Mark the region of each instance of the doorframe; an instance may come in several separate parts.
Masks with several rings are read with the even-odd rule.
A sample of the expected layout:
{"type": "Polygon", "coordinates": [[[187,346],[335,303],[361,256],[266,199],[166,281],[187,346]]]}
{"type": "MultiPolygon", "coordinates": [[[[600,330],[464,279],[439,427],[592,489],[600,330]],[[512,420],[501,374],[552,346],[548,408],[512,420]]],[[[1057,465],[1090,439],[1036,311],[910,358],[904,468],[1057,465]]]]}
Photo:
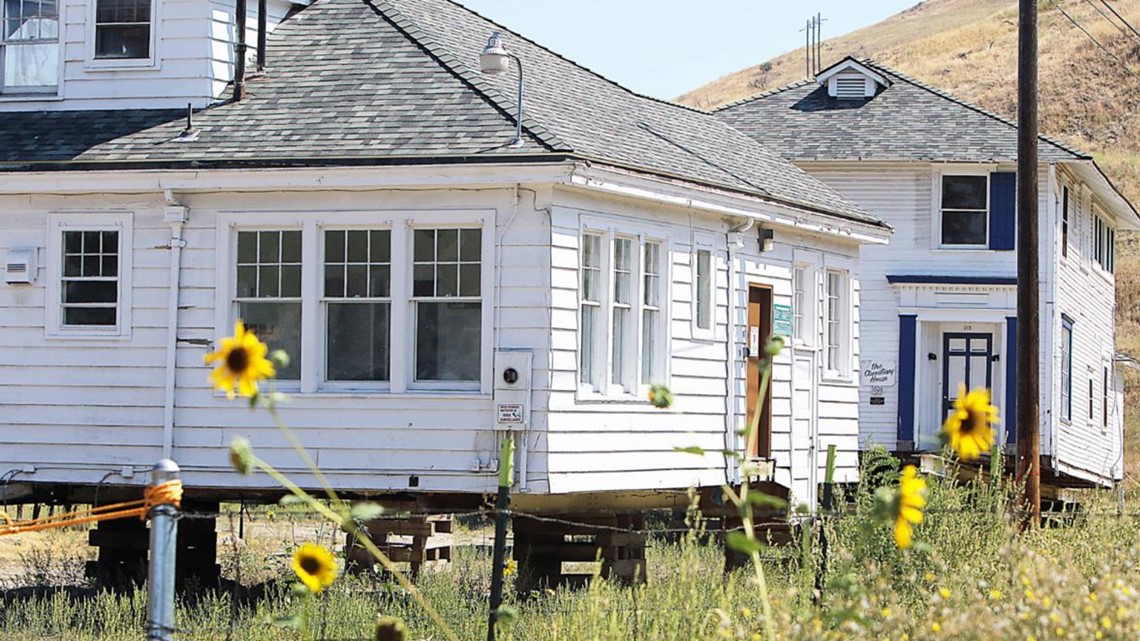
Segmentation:
{"type": "MultiPolygon", "coordinates": [[[[746,384],[746,426],[751,424],[758,398],[758,387],[762,378],[758,365],[765,356],[764,347],[771,338],[773,332],[774,308],[774,286],[757,282],[748,282],[746,312],[747,352],[745,380],[746,384]],[[758,345],[752,346],[751,331],[754,326],[758,327],[758,345]],[[759,304],[757,318],[753,319],[752,308],[754,302],[759,304]]],[[[745,447],[746,459],[772,459],[772,393],[773,381],[771,377],[761,409],[761,414],[756,433],[750,434],[745,447]]]]}
{"type": "Polygon", "coordinates": [[[951,391],[949,388],[950,350],[949,344],[952,339],[965,339],[967,343],[965,370],[968,379],[970,370],[970,359],[973,354],[971,344],[972,339],[981,339],[986,341],[985,361],[987,365],[985,386],[988,390],[993,388],[995,342],[996,338],[994,332],[955,331],[942,333],[942,363],[941,406],[943,417],[949,409],[951,391]]]}

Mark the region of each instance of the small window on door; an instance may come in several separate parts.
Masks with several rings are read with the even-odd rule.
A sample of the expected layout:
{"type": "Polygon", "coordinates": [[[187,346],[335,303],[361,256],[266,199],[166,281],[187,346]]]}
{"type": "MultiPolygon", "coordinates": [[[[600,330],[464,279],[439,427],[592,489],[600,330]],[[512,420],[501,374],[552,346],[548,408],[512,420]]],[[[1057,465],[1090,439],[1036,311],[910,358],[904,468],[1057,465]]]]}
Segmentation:
{"type": "Polygon", "coordinates": [[[849,304],[847,295],[846,272],[838,270],[828,270],[826,278],[825,304],[826,342],[826,368],[831,374],[845,375],[849,367],[846,359],[847,347],[847,308],[849,304]]]}

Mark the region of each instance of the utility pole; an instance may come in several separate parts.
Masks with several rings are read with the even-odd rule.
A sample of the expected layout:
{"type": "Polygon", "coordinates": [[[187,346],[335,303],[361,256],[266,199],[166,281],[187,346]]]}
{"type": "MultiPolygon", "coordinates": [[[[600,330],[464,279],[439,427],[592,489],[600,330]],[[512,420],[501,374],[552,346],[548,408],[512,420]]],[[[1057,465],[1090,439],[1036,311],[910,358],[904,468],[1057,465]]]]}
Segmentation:
{"type": "Polygon", "coordinates": [[[1039,331],[1038,170],[1037,106],[1038,54],[1037,0],[1019,0],[1018,79],[1017,238],[1017,405],[1016,409],[1018,462],[1017,479],[1024,483],[1024,515],[1021,526],[1023,530],[1040,523],[1039,331]]]}
{"type": "Polygon", "coordinates": [[[818,74],[822,67],[821,56],[822,50],[821,43],[822,39],[821,35],[822,27],[822,13],[817,13],[815,20],[815,38],[816,44],[815,59],[816,63],[815,68],[815,73],[818,74]]]}
{"type": "Polygon", "coordinates": [[[805,33],[805,77],[809,78],[813,76],[812,69],[813,69],[812,56],[813,48],[812,41],[813,21],[809,18],[805,23],[805,27],[803,30],[805,33]]]}

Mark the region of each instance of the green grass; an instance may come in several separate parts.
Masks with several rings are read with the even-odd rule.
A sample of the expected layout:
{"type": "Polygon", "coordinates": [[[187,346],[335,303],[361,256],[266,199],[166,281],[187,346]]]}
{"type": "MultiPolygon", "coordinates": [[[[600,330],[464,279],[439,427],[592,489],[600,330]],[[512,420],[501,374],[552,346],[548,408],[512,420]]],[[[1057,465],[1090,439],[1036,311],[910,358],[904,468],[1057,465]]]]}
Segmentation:
{"type": "MultiPolygon", "coordinates": [[[[931,480],[928,518],[916,531],[916,547],[902,553],[894,548],[889,525],[875,518],[869,487],[860,492],[852,514],[830,527],[830,557],[824,594],[816,603],[812,593],[819,548],[766,551],[777,628],[781,639],[910,639],[1140,639],[1140,518],[1134,512],[1119,516],[1113,495],[1091,493],[1080,514],[1071,515],[1059,526],[1019,535],[1005,496],[990,486],[962,486],[931,480]]],[[[748,569],[723,577],[721,549],[689,538],[679,543],[654,542],[649,549],[649,584],[632,590],[597,581],[587,590],[551,590],[520,602],[510,599],[520,616],[499,638],[518,641],[669,639],[759,639],[760,607],[748,569]]],[[[395,615],[409,623],[413,639],[443,639],[414,601],[400,590],[362,579],[341,579],[323,598],[300,598],[291,593],[287,575],[258,598],[233,606],[228,593],[208,593],[180,604],[177,617],[182,639],[223,639],[232,628],[235,640],[368,638],[377,614],[395,615]],[[276,627],[273,619],[307,612],[308,633],[276,627]]],[[[137,640],[143,628],[145,594],[141,591],[123,595],[104,593],[70,596],[66,592],[34,597],[8,592],[0,612],[0,638],[18,640],[47,638],[137,640]]],[[[452,565],[423,575],[418,585],[463,640],[484,638],[490,559],[470,548],[460,548],[452,565]]],[[[1140,504],[1130,502],[1126,509],[1140,512],[1140,504]]]]}

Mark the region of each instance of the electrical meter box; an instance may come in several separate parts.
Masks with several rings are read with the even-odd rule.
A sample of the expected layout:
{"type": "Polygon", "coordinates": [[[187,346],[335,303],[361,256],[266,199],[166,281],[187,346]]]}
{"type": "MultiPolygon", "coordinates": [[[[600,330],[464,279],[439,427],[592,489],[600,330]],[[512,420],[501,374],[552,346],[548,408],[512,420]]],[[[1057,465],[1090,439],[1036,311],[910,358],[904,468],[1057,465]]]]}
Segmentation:
{"type": "Polygon", "coordinates": [[[495,427],[499,430],[525,430],[529,427],[531,395],[532,355],[531,351],[497,351],[495,355],[495,370],[494,383],[495,427]]]}

